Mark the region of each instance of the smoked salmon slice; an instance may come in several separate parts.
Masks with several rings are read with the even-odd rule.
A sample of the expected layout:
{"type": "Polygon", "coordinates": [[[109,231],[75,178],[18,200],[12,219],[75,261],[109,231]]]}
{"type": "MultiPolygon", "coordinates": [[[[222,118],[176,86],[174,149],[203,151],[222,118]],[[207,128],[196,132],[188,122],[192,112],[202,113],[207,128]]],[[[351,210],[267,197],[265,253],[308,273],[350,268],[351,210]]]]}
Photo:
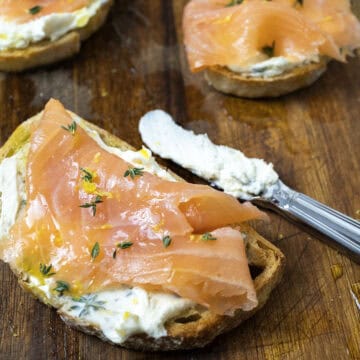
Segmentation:
{"type": "Polygon", "coordinates": [[[293,62],[314,61],[319,56],[325,56],[341,61],[345,60],[347,54],[352,54],[353,50],[360,47],[360,23],[352,13],[349,1],[345,0],[304,0],[300,1],[288,0],[275,0],[271,1],[257,0],[234,1],[224,0],[192,0],[187,5],[184,11],[183,21],[184,41],[191,70],[198,71],[214,65],[247,67],[272,57],[285,57],[293,62]],[[271,55],[263,49],[271,49],[271,55]]]}
{"type": "Polygon", "coordinates": [[[40,267],[51,266],[53,289],[56,293],[55,281],[67,284],[66,294],[74,296],[117,288],[123,284],[159,291],[171,292],[205,306],[219,314],[233,314],[236,309],[250,310],[257,305],[256,294],[249,270],[241,230],[241,222],[253,219],[265,219],[266,215],[249,203],[241,204],[234,198],[207,186],[165,180],[132,165],[101,147],[79,123],[75,123],[70,115],[58,101],[52,99],[46,106],[40,121],[31,138],[26,171],[26,187],[27,203],[10,232],[10,236],[1,242],[0,257],[15,269],[40,279],[44,277],[40,267]]]}
{"type": "Polygon", "coordinates": [[[46,15],[57,13],[68,13],[73,12],[91,4],[91,0],[20,0],[2,0],[0,3],[1,8],[0,15],[3,18],[8,21],[14,21],[18,23],[25,23],[46,15]]]}

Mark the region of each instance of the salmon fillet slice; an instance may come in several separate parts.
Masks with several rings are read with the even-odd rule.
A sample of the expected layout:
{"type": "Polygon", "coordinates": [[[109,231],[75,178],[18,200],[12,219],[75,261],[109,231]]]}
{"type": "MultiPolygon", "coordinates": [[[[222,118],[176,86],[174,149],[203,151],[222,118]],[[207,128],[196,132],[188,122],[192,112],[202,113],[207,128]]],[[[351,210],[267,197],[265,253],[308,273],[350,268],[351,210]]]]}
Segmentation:
{"type": "Polygon", "coordinates": [[[267,219],[266,215],[249,203],[241,204],[234,198],[207,186],[168,181],[141,170],[103,149],[78,123],[76,127],[71,116],[57,100],[51,100],[46,106],[39,124],[33,133],[27,162],[26,177],[27,205],[20,214],[7,239],[1,242],[0,257],[18,271],[43,279],[41,265],[51,266],[53,283],[60,281],[68,284],[67,294],[74,296],[116,288],[124,284],[132,286],[137,285],[146,289],[171,292],[205,306],[216,313],[232,315],[236,309],[250,310],[257,305],[256,294],[249,270],[241,230],[241,222],[254,219],[267,219]]]}
{"type": "Polygon", "coordinates": [[[247,67],[272,57],[285,57],[294,62],[306,61],[318,56],[325,56],[344,62],[347,54],[352,54],[353,50],[360,47],[360,23],[352,13],[349,1],[343,0],[305,0],[297,2],[292,0],[275,0],[271,1],[255,0],[247,0],[238,4],[234,1],[222,0],[192,0],[186,6],[183,19],[184,41],[191,70],[198,71],[214,65],[247,67]]]}

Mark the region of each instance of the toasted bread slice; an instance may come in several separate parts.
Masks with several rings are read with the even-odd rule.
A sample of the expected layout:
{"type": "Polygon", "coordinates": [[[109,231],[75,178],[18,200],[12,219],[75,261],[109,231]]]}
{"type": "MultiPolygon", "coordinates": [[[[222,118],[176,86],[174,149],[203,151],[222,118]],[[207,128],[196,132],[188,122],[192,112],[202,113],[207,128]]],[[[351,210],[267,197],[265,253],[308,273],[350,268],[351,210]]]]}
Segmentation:
{"type": "MultiPolygon", "coordinates": [[[[143,334],[132,335],[121,345],[128,348],[146,351],[161,351],[187,349],[202,347],[209,343],[217,336],[232,329],[251,316],[265,304],[271,292],[281,279],[284,270],[285,258],[281,251],[262,237],[247,224],[241,224],[241,231],[245,234],[247,255],[250,267],[253,272],[253,276],[258,299],[258,306],[250,312],[237,311],[234,316],[222,316],[214,314],[202,306],[195,305],[178,316],[169,320],[165,325],[167,335],[156,339],[143,334]]],[[[40,113],[20,125],[0,150],[0,162],[13,155],[24,147],[29,141],[32,130],[40,118],[40,113]]],[[[58,311],[63,320],[69,325],[82,331],[97,336],[105,341],[110,341],[98,327],[78,317],[71,317],[60,309],[58,311]]],[[[117,147],[123,150],[134,150],[129,144],[92,124],[85,122],[86,126],[98,132],[103,140],[107,145],[117,147]]],[[[16,269],[12,269],[19,278],[20,285],[46,304],[50,306],[57,307],[56,301],[52,302],[30,284],[28,273],[19,273],[16,269]]],[[[179,181],[183,181],[181,178],[177,177],[179,181]]]]}
{"type": "Polygon", "coordinates": [[[205,77],[209,84],[219,91],[225,93],[247,98],[278,97],[311,85],[326,71],[328,61],[324,57],[318,62],[305,64],[294,68],[288,72],[272,77],[250,77],[244,74],[234,72],[223,66],[213,66],[205,70],[205,77]]]}
{"type": "Polygon", "coordinates": [[[54,41],[46,40],[36,43],[34,43],[23,49],[13,49],[4,51],[0,51],[0,71],[11,72],[19,72],[36,67],[51,64],[65,59],[72,56],[80,51],[81,42],[88,38],[102,26],[105,21],[114,0],[109,0],[100,7],[95,16],[93,16],[85,27],[74,30],[66,34],[54,41]]]}

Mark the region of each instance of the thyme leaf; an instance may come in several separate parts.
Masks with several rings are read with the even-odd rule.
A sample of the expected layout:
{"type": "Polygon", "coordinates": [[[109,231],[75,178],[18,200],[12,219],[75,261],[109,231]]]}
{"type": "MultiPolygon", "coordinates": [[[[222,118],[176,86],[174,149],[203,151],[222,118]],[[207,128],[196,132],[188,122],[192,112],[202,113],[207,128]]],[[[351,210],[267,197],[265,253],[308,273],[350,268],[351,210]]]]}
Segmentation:
{"type": "Polygon", "coordinates": [[[217,238],[213,236],[210,232],[207,232],[202,235],[202,240],[207,241],[212,240],[210,241],[214,240],[217,240],[217,238]]]}
{"type": "Polygon", "coordinates": [[[75,134],[77,127],[77,125],[75,121],[73,121],[73,122],[69,124],[66,126],[61,126],[61,128],[69,132],[73,135],[75,134]]]}
{"type": "Polygon", "coordinates": [[[166,248],[171,244],[172,240],[170,236],[168,235],[164,237],[163,236],[162,243],[163,241],[163,246],[166,248]]]}
{"type": "Polygon", "coordinates": [[[96,242],[93,247],[91,251],[91,256],[94,260],[99,254],[100,252],[100,246],[98,242],[96,242]]]}
{"type": "Polygon", "coordinates": [[[130,168],[124,173],[124,177],[130,176],[133,180],[135,177],[136,176],[142,176],[144,168],[139,168],[133,167],[135,168],[130,168]]]}
{"type": "Polygon", "coordinates": [[[133,244],[133,243],[129,241],[124,241],[126,242],[122,242],[117,244],[117,248],[124,249],[126,249],[132,246],[133,244]]]}
{"type": "Polygon", "coordinates": [[[243,2],[243,0],[231,0],[226,6],[226,7],[230,7],[242,4],[243,2]]]}
{"type": "Polygon", "coordinates": [[[42,9],[42,6],[37,5],[32,7],[27,11],[32,15],[35,15],[39,13],[42,9]]]}
{"type": "Polygon", "coordinates": [[[83,180],[87,182],[93,182],[93,174],[89,171],[84,168],[80,168],[80,170],[84,173],[81,178],[83,180]]]}

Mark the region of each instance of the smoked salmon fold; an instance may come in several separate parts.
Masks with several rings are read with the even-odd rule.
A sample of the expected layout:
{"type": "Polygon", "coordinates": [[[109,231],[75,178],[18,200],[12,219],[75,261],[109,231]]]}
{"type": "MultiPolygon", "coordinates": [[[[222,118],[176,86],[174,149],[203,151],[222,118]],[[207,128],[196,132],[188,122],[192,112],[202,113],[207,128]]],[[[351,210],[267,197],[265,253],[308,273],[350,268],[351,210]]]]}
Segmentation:
{"type": "Polygon", "coordinates": [[[304,62],[318,61],[321,55],[341,61],[345,61],[347,55],[352,55],[355,49],[360,48],[360,23],[351,10],[350,2],[346,0],[274,0],[270,1],[258,0],[192,0],[185,7],[183,21],[184,40],[189,64],[192,71],[199,71],[208,67],[219,65],[226,66],[248,67],[272,57],[284,57],[290,61],[299,63],[304,62]]]}
{"type": "Polygon", "coordinates": [[[266,219],[266,215],[249,203],[240,204],[235,198],[206,186],[165,180],[143,170],[141,164],[134,166],[108,151],[89,134],[89,127],[79,120],[75,122],[73,117],[57,100],[50,100],[32,134],[27,162],[25,183],[27,202],[10,231],[9,238],[1,240],[0,257],[16,270],[42,280],[52,281],[51,292],[60,292],[56,284],[66,284],[59,295],[80,296],[84,294],[119,288],[123,285],[140,286],[147,290],[171,292],[205,306],[216,313],[231,315],[238,309],[249,310],[257,306],[256,293],[249,270],[241,228],[241,222],[254,219],[266,219]],[[44,274],[44,268],[51,265],[51,276],[44,274]]]}

